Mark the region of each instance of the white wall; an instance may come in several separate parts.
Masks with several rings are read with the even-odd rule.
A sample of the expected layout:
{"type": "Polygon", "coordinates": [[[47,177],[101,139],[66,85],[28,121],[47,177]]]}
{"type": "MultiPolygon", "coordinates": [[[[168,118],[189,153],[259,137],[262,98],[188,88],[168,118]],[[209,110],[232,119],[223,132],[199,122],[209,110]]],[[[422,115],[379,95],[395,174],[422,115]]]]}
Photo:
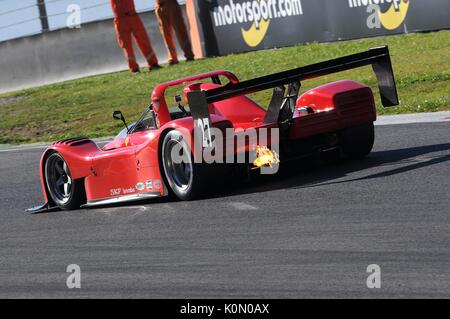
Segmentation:
{"type": "MultiPolygon", "coordinates": [[[[64,29],[30,37],[0,43],[0,93],[69,80],[87,76],[124,70],[128,68],[121,49],[117,42],[112,19],[103,21],[86,24],[79,29],[64,29]]],[[[167,55],[154,12],[148,12],[141,15],[151,39],[153,47],[159,58],[161,63],[166,62],[167,55]]],[[[137,47],[135,46],[136,54],[139,58],[142,66],[146,65],[145,61],[137,47]]],[[[180,53],[180,58],[184,55],[180,53]]]]}

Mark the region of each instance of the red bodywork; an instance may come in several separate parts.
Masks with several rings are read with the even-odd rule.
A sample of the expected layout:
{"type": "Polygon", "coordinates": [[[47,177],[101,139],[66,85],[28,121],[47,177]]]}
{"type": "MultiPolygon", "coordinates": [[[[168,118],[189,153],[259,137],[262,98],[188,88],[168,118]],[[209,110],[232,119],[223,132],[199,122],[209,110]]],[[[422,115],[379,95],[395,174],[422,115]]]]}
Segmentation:
{"type": "MultiPolygon", "coordinates": [[[[51,205],[43,175],[45,158],[53,151],[59,152],[68,165],[73,179],[84,179],[88,205],[104,204],[118,202],[122,200],[135,199],[141,195],[145,197],[166,196],[168,192],[160,168],[160,141],[166,132],[177,129],[193,133],[194,122],[191,116],[173,120],[165,96],[166,89],[183,84],[185,94],[197,90],[209,90],[221,86],[203,80],[220,76],[227,78],[232,83],[239,83],[238,79],[233,73],[225,71],[215,71],[162,84],[155,88],[152,95],[153,108],[157,115],[157,129],[132,134],[115,140],[101,148],[89,139],[76,139],[61,141],[54,144],[45,151],[41,160],[41,179],[46,203],[51,205]]],[[[375,121],[376,117],[374,98],[370,88],[352,81],[340,81],[315,88],[301,95],[297,101],[298,110],[295,112],[288,136],[292,140],[301,139],[375,121]],[[313,114],[305,114],[299,110],[303,107],[308,107],[314,110],[313,114]]],[[[268,127],[277,127],[277,123],[264,124],[266,110],[245,96],[240,96],[213,103],[208,106],[211,117],[211,124],[215,127],[242,129],[268,127]]]]}

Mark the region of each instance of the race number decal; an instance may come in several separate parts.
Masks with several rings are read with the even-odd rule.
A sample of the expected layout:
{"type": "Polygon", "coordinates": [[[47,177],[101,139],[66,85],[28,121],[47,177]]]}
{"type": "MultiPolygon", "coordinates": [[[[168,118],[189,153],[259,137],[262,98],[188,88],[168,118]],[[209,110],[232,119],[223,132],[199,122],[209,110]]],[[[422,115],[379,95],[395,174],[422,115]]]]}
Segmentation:
{"type": "Polygon", "coordinates": [[[192,115],[194,119],[195,127],[195,141],[196,149],[201,148],[209,148],[213,147],[213,144],[211,128],[211,120],[205,93],[204,91],[196,91],[188,93],[188,100],[192,115]]]}
{"type": "Polygon", "coordinates": [[[202,144],[203,148],[213,147],[212,143],[211,130],[209,118],[203,118],[197,120],[197,127],[200,131],[202,135],[202,144]]]}

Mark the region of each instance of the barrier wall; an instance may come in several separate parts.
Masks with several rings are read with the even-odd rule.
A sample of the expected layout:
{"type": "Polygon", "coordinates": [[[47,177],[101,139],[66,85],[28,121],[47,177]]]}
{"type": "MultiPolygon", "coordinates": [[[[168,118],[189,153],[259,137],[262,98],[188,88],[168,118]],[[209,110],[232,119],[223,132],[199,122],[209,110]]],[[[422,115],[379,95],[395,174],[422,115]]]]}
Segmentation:
{"type": "MultiPolygon", "coordinates": [[[[127,64],[123,56],[122,51],[117,42],[112,19],[85,24],[79,29],[63,29],[39,35],[0,43],[0,93],[16,90],[99,74],[123,70],[127,70],[127,64]]],[[[167,58],[166,49],[160,33],[158,23],[154,12],[148,12],[141,15],[151,39],[153,47],[161,62],[165,62],[167,58]]],[[[142,67],[147,63],[135,45],[136,53],[142,67]]],[[[184,55],[180,51],[180,59],[184,55]]]]}
{"type": "Polygon", "coordinates": [[[187,5],[197,14],[196,22],[200,37],[200,44],[205,56],[210,56],[287,46],[309,42],[325,42],[405,33],[412,32],[437,30],[450,28],[450,0],[251,0],[194,0],[187,5]]]}

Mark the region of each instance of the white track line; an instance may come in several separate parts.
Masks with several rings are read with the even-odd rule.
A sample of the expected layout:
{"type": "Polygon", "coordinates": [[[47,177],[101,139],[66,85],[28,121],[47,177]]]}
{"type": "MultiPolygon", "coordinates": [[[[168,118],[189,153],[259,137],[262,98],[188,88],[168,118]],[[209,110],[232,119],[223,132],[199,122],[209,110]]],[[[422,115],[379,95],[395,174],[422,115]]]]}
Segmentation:
{"type": "Polygon", "coordinates": [[[0,149],[0,153],[13,152],[30,150],[43,149],[45,149],[48,145],[29,146],[17,147],[12,147],[8,145],[3,149],[0,149]]]}
{"type": "Polygon", "coordinates": [[[244,211],[254,210],[258,210],[258,208],[249,204],[241,202],[229,202],[231,203],[226,203],[234,209],[244,211]]]}
{"type": "MultiPolygon", "coordinates": [[[[43,150],[52,144],[40,143],[39,144],[23,145],[16,146],[6,145],[0,145],[0,153],[11,152],[23,151],[34,150],[42,149],[43,150]]],[[[97,143],[99,145],[104,145],[112,141],[112,139],[93,139],[93,141],[97,143]]]]}
{"type": "Polygon", "coordinates": [[[450,122],[450,111],[443,111],[445,112],[425,113],[407,114],[395,115],[391,115],[379,116],[375,124],[380,126],[383,125],[395,125],[404,124],[427,123],[450,122]]]}

